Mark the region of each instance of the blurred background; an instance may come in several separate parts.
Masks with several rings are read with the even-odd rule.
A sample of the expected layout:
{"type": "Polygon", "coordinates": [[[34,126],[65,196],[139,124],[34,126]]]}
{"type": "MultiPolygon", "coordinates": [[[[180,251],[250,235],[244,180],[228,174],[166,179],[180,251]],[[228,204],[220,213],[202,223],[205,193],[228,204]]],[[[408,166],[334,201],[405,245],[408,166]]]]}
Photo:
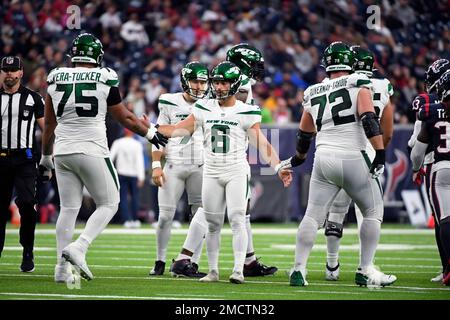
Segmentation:
{"type": "MultiPolygon", "coordinates": [[[[304,90],[310,85],[321,81],[326,75],[320,64],[322,52],[329,43],[339,40],[368,47],[376,57],[376,77],[388,78],[396,91],[390,99],[395,108],[395,131],[393,140],[387,152],[387,166],[383,181],[386,210],[385,221],[411,222],[402,194],[404,190],[417,191],[426,214],[427,208],[420,189],[411,183],[410,162],[406,147],[415,117],[409,105],[416,94],[423,92],[424,73],[429,64],[439,58],[450,58],[450,1],[442,0],[392,1],[388,0],[284,1],[179,1],[175,0],[121,1],[104,0],[84,1],[43,1],[1,0],[0,5],[0,56],[20,55],[24,62],[24,84],[46,96],[46,76],[52,68],[71,65],[66,55],[75,36],[83,32],[91,32],[102,41],[105,53],[103,64],[116,70],[121,81],[120,90],[126,106],[139,116],[145,113],[154,123],[158,115],[157,101],[160,93],[180,91],[179,73],[185,62],[199,60],[211,68],[225,58],[226,51],[233,45],[246,41],[259,49],[265,58],[266,75],[264,81],[253,86],[254,102],[261,107],[267,135],[276,144],[282,159],[287,158],[295,149],[295,133],[302,115],[302,99],[304,90]],[[366,11],[370,5],[378,5],[382,17],[375,29],[368,29],[367,20],[371,14],[366,11]],[[71,29],[71,5],[79,6],[80,29],[71,29]]],[[[278,222],[297,221],[303,216],[307,201],[309,178],[313,157],[300,169],[296,169],[293,186],[285,191],[275,176],[260,174],[263,166],[251,150],[249,157],[252,167],[252,219],[256,221],[278,222]]],[[[142,222],[153,223],[158,217],[157,188],[151,184],[151,175],[149,146],[144,138],[144,154],[147,179],[140,191],[139,218],[142,222]]],[[[40,223],[52,223],[56,221],[59,203],[57,185],[53,178],[52,184],[38,185],[40,223]]],[[[107,117],[109,144],[123,135],[122,126],[107,117]]],[[[79,219],[84,221],[96,207],[87,192],[79,219]]],[[[185,223],[189,214],[184,196],[178,208],[176,219],[185,223]]],[[[12,221],[17,221],[17,209],[11,205],[12,221]]],[[[119,214],[111,222],[122,223],[119,214]]],[[[40,141],[40,133],[36,132],[38,146],[40,141]]]]}

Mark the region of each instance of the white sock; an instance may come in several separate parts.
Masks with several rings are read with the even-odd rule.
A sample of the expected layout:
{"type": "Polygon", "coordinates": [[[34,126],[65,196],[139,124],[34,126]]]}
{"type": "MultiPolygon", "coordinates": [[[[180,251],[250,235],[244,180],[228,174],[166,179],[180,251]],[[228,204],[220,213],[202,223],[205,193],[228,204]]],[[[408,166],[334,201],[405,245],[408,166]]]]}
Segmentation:
{"type": "Polygon", "coordinates": [[[365,268],[373,264],[376,251],[379,240],[381,229],[381,221],[376,219],[364,218],[361,225],[360,232],[360,245],[361,249],[360,256],[360,267],[365,268]]]}
{"type": "Polygon", "coordinates": [[[160,207],[160,212],[159,216],[156,230],[157,254],[157,259],[155,260],[166,262],[167,249],[168,245],[171,235],[171,229],[172,223],[176,208],[170,208],[160,207]]]}
{"type": "Polygon", "coordinates": [[[220,246],[220,229],[213,232],[208,232],[206,236],[206,242],[207,252],[209,271],[216,270],[218,273],[218,262],[220,246]]]}
{"type": "MultiPolygon", "coordinates": [[[[117,211],[118,205],[102,205],[98,206],[96,210],[92,214],[89,218],[87,222],[84,230],[79,237],[86,240],[88,244],[92,243],[97,237],[105,228],[117,211]]],[[[81,245],[85,246],[84,242],[81,243],[81,245]]]]}
{"type": "Polygon", "coordinates": [[[297,231],[296,241],[295,260],[295,266],[296,270],[302,270],[303,273],[306,269],[307,261],[315,241],[318,229],[318,223],[312,218],[308,216],[304,216],[301,222],[297,231]]]}
{"type": "Polygon", "coordinates": [[[88,239],[83,236],[83,234],[81,234],[77,239],[75,242],[81,249],[85,255],[91,243],[88,239]]]}
{"type": "Polygon", "coordinates": [[[193,252],[192,261],[198,264],[202,251],[203,243],[208,227],[203,208],[199,208],[195,214],[189,226],[187,236],[183,245],[183,248],[192,252],[193,252]]]}
{"type": "Polygon", "coordinates": [[[256,257],[254,253],[253,239],[250,220],[250,215],[248,214],[247,213],[245,217],[246,221],[246,228],[248,240],[247,249],[246,253],[245,264],[247,265],[256,260],[256,257]]]}
{"type": "Polygon", "coordinates": [[[180,255],[179,253],[176,259],[176,261],[188,259],[189,260],[191,260],[191,257],[185,254],[180,253],[180,255]]]}
{"type": "Polygon", "coordinates": [[[61,210],[58,217],[56,224],[56,237],[57,259],[58,263],[65,261],[62,257],[62,251],[66,246],[72,242],[73,235],[75,229],[76,219],[79,212],[79,208],[69,208],[61,206],[61,210]]]}
{"type": "Polygon", "coordinates": [[[245,210],[241,210],[231,211],[228,214],[230,224],[232,229],[233,237],[232,241],[234,257],[234,265],[233,272],[243,272],[244,263],[245,261],[248,237],[245,220],[245,210]]]}
{"type": "Polygon", "coordinates": [[[338,264],[339,254],[340,238],[333,236],[329,235],[331,236],[326,236],[327,246],[327,265],[331,268],[335,268],[338,264]]]}

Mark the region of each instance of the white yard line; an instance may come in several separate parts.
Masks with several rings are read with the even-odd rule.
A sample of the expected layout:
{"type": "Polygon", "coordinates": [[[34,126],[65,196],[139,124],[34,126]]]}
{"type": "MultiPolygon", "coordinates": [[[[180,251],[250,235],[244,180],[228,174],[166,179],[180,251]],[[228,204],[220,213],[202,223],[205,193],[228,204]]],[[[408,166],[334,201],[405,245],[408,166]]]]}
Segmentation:
{"type": "MultiPolygon", "coordinates": [[[[59,294],[37,293],[31,293],[9,292],[0,292],[0,295],[12,296],[16,296],[47,297],[57,297],[73,299],[74,298],[79,298],[102,299],[128,299],[151,300],[160,300],[164,299],[169,300],[180,300],[180,297],[167,295],[167,296],[133,296],[111,295],[92,295],[70,294],[59,294]]],[[[199,299],[187,297],[183,297],[183,300],[199,300],[199,299]]],[[[206,295],[200,300],[215,300],[213,299],[208,299],[206,295]]],[[[208,296],[211,297],[211,295],[208,296]]]]}
{"type": "MultiPolygon", "coordinates": [[[[156,235],[156,230],[152,228],[130,229],[125,229],[107,228],[102,233],[102,235],[156,235]]],[[[381,229],[381,235],[434,235],[434,229],[381,229]]],[[[258,235],[295,235],[297,232],[297,228],[254,228],[251,233],[258,235]]],[[[41,235],[45,234],[54,235],[55,231],[54,227],[49,229],[36,229],[35,234],[41,235]]],[[[186,227],[181,229],[172,229],[172,234],[177,235],[186,235],[188,230],[186,227]]],[[[344,231],[345,234],[354,235],[358,234],[357,228],[349,228],[344,231]]],[[[14,229],[8,228],[6,231],[7,234],[18,234],[20,229],[14,229]]],[[[223,228],[221,233],[225,235],[231,235],[232,233],[231,228],[223,228]]],[[[75,233],[81,233],[84,229],[79,228],[75,229],[75,233]]]]}

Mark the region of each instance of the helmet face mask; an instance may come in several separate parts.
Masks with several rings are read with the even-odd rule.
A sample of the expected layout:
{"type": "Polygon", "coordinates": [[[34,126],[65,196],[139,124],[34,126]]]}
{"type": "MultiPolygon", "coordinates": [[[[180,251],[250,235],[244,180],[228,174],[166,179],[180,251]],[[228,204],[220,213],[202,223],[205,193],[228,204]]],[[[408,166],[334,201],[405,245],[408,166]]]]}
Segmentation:
{"type": "Polygon", "coordinates": [[[227,98],[236,94],[241,84],[242,74],[239,68],[233,63],[226,61],[220,63],[215,67],[213,69],[210,76],[210,80],[212,83],[211,89],[213,94],[216,99],[222,100],[227,98]],[[227,93],[222,90],[216,90],[217,82],[229,82],[230,86],[227,93]]]}
{"type": "Polygon", "coordinates": [[[450,100],[450,68],[444,72],[439,79],[435,82],[436,92],[440,101],[442,102],[450,100]]]}
{"type": "Polygon", "coordinates": [[[425,84],[425,88],[428,93],[432,93],[436,91],[436,86],[441,76],[442,75],[448,70],[450,70],[450,61],[446,59],[439,59],[435,61],[429,66],[429,67],[426,72],[424,84],[425,84]]]}
{"type": "Polygon", "coordinates": [[[191,97],[196,100],[201,99],[205,97],[207,93],[209,88],[208,83],[208,70],[206,66],[199,62],[196,61],[187,63],[182,69],[180,76],[180,80],[183,91],[187,93],[191,97]],[[204,82],[204,88],[201,87],[204,82]]]}
{"type": "Polygon", "coordinates": [[[333,42],[325,49],[322,61],[322,64],[325,68],[327,73],[331,72],[344,71],[352,72],[353,70],[354,58],[353,53],[349,46],[342,42],[333,42]]]}
{"type": "Polygon", "coordinates": [[[96,37],[89,33],[84,33],[79,35],[74,39],[72,43],[71,54],[71,63],[89,63],[97,65],[100,65],[103,59],[104,52],[102,43],[96,37]]]}
{"type": "Polygon", "coordinates": [[[264,77],[265,73],[264,64],[264,59],[261,52],[256,48],[246,43],[241,43],[230,48],[227,52],[227,61],[231,62],[238,66],[243,74],[258,81],[262,81],[264,77]]]}

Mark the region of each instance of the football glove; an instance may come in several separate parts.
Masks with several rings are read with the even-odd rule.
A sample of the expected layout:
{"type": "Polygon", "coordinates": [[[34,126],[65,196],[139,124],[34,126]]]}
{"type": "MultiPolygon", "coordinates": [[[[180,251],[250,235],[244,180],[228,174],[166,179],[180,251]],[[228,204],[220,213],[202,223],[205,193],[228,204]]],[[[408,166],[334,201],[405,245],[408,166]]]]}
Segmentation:
{"type": "Polygon", "coordinates": [[[145,137],[154,145],[159,149],[160,144],[163,148],[167,143],[169,139],[157,131],[157,129],[159,126],[159,124],[155,125],[151,123],[147,133],[145,137]]]}
{"type": "Polygon", "coordinates": [[[52,171],[54,168],[53,160],[51,155],[42,155],[40,162],[38,167],[40,180],[45,183],[49,181],[52,177],[52,171]]]}
{"type": "Polygon", "coordinates": [[[289,158],[282,161],[275,167],[275,170],[278,174],[281,170],[288,169],[289,169],[293,167],[296,167],[304,163],[306,159],[307,158],[302,159],[297,156],[299,155],[295,155],[295,156],[289,158]]]}
{"type": "Polygon", "coordinates": [[[419,186],[422,185],[423,181],[423,177],[426,175],[426,171],[421,167],[419,170],[420,171],[413,172],[413,182],[417,185],[419,186]]]}
{"type": "Polygon", "coordinates": [[[372,174],[372,178],[375,179],[382,175],[384,171],[385,163],[385,151],[384,149],[382,150],[376,150],[376,154],[370,168],[370,173],[372,174]]]}

